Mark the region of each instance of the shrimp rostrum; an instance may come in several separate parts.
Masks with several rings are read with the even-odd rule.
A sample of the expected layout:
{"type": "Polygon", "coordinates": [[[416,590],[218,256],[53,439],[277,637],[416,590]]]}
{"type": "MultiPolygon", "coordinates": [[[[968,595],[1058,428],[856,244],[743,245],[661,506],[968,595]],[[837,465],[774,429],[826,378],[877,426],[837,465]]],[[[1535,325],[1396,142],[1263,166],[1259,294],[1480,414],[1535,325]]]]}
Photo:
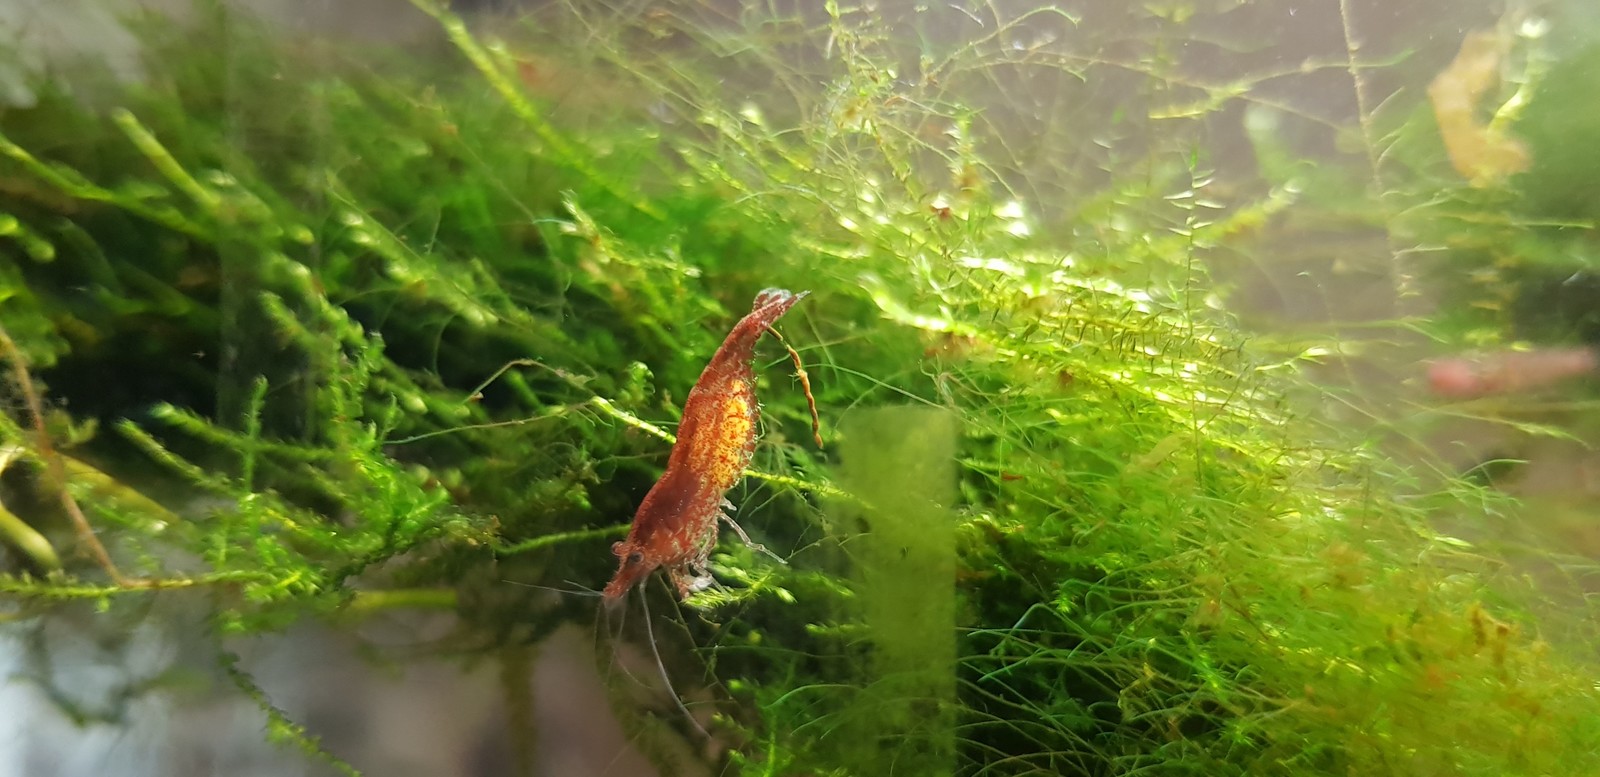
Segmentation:
{"type": "MultiPolygon", "coordinates": [[[[727,512],[734,506],[725,498],[752,460],[757,437],[759,409],[755,392],[754,351],[760,335],[771,330],[771,326],[808,293],[766,288],[756,296],[751,311],[738,322],[715,353],[687,397],[677,435],[665,471],[640,504],[627,537],[612,546],[620,566],[602,594],[609,605],[617,602],[636,584],[656,569],[663,569],[683,599],[711,584],[707,560],[717,541],[719,521],[726,521],[752,549],[766,550],[752,543],[727,512]]],[[[817,428],[815,404],[797,354],[790,348],[811,408],[814,434],[817,428]]]]}

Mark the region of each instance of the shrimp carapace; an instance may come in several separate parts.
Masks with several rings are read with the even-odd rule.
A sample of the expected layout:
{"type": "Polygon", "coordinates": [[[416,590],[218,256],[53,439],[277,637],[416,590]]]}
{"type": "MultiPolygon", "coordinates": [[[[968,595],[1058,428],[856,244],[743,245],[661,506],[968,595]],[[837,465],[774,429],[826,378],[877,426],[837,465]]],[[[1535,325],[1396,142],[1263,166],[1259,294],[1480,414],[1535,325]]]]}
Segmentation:
{"type": "MultiPolygon", "coordinates": [[[[656,568],[664,568],[682,598],[709,585],[711,579],[705,564],[716,542],[718,520],[728,521],[745,538],[726,511],[733,508],[724,495],[736,484],[752,459],[757,435],[759,410],[755,393],[754,350],[759,336],[809,293],[766,288],[756,296],[751,312],[739,321],[715,353],[687,397],[677,435],[665,471],[640,504],[627,538],[612,545],[620,567],[602,594],[612,604],[656,568]]],[[[815,409],[807,380],[803,380],[816,428],[815,409]]]]}

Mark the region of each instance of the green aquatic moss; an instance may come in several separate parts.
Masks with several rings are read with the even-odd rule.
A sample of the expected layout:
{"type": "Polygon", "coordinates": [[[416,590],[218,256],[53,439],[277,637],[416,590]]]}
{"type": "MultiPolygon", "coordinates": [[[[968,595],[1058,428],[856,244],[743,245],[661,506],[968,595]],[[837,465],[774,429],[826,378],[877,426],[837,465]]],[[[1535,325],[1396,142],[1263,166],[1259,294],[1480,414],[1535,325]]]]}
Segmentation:
{"type": "MultiPolygon", "coordinates": [[[[1287,347],[1253,338],[1229,312],[1206,262],[1298,205],[1299,183],[1256,191],[1218,186],[1203,151],[1208,121],[1273,76],[1213,86],[1186,78],[1162,36],[1182,29],[1195,10],[1131,8],[1116,12],[1151,35],[1124,60],[1054,46],[1082,20],[1045,9],[993,20],[972,38],[907,40],[891,31],[958,11],[825,6],[812,15],[705,18],[696,4],[647,18],[558,6],[495,39],[418,0],[441,24],[441,61],[366,67],[355,53],[281,47],[226,16],[202,22],[247,47],[189,47],[190,30],[150,29],[150,79],[101,112],[42,87],[39,106],[0,115],[8,268],[0,271],[0,322],[17,342],[0,441],[36,474],[70,452],[63,485],[36,476],[3,499],[46,501],[65,488],[103,538],[115,568],[61,552],[82,542],[67,516],[20,514],[66,567],[29,537],[0,587],[18,621],[38,625],[85,601],[127,618],[130,601],[203,587],[219,667],[265,714],[270,734],[351,770],[241,670],[228,641],[266,636],[309,617],[337,622],[389,608],[451,608],[460,626],[439,650],[501,658],[513,683],[526,649],[566,623],[594,624],[593,601],[509,584],[597,587],[615,568],[608,548],[663,465],[677,408],[727,328],[766,285],[812,292],[783,330],[805,357],[831,446],[813,449],[804,398],[776,349],[760,356],[764,433],[751,477],[734,495],[742,525],[789,560],[781,566],[732,542],[713,558],[721,582],[672,616],[652,589],[662,644],[692,643],[694,658],[664,656],[681,681],[705,669],[725,692],[713,730],[737,743],[727,765],[748,774],[1548,774],[1589,770],[1600,709],[1584,657],[1531,619],[1532,587],[1506,580],[1495,560],[1436,528],[1435,519],[1480,515],[1500,504],[1480,488],[1393,460],[1366,435],[1316,416],[1304,367],[1329,351],[1331,337],[1287,347]],[[560,53],[579,39],[584,73],[614,95],[643,94],[637,122],[564,126],[558,97],[523,81],[522,50],[560,53]],[[1061,97],[1057,108],[1030,108],[1007,90],[1023,77],[1061,97]],[[77,424],[37,420],[22,401],[31,391],[63,406],[77,424]],[[1040,36],[1036,55],[1017,56],[1021,31],[1040,36]]],[[[623,716],[644,749],[669,764],[689,723],[631,708],[623,716]]]]}

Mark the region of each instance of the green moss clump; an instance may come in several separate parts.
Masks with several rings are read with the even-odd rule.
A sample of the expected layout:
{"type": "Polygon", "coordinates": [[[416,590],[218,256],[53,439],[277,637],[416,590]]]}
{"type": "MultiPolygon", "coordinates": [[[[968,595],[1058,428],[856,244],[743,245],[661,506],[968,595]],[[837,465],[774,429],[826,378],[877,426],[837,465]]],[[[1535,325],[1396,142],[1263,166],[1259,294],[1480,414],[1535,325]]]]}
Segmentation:
{"type": "MultiPolygon", "coordinates": [[[[402,606],[453,609],[460,625],[439,650],[506,657],[508,684],[525,675],[526,648],[567,622],[594,623],[593,600],[508,584],[596,585],[614,570],[608,550],[664,462],[672,418],[728,326],[767,285],[812,291],[783,327],[806,357],[825,424],[840,427],[842,458],[810,448],[806,402],[778,353],[763,353],[764,434],[752,478],[734,495],[743,525],[790,559],[778,566],[730,543],[714,560],[724,586],[695,596],[681,622],[723,692],[716,731],[738,743],[728,760],[747,774],[1546,774],[1590,771],[1600,714],[1587,663],[1528,616],[1532,591],[1497,578],[1494,563],[1431,524],[1496,504],[1475,487],[1447,478],[1432,486],[1356,432],[1331,426],[1297,400],[1326,341],[1291,349],[1251,340],[1218,295],[1206,262],[1298,204],[1296,187],[1223,187],[1202,152],[1212,121],[1273,75],[1215,86],[1188,79],[1168,42],[1198,11],[1141,5],[1112,14],[1150,34],[1121,58],[1069,45],[1093,26],[1056,10],[990,19],[971,39],[935,32],[971,16],[953,9],[869,10],[830,3],[810,15],[709,18],[698,4],[643,17],[558,7],[495,40],[421,0],[440,24],[444,64],[386,61],[382,75],[349,52],[287,48],[221,15],[201,30],[247,45],[194,49],[192,30],[150,30],[149,79],[102,112],[42,88],[39,106],[0,114],[0,228],[0,322],[16,341],[5,396],[63,402],[69,421],[16,404],[0,436],[38,476],[4,499],[76,501],[109,550],[105,565],[23,544],[0,587],[19,621],[203,587],[222,674],[262,706],[273,735],[333,759],[236,664],[229,645],[310,618],[337,620],[402,606]],[[529,71],[533,50],[573,60],[601,93],[649,95],[608,126],[563,121],[560,98],[529,71]],[[1008,91],[1023,79],[1060,100],[1040,109],[1008,91]],[[927,26],[916,47],[889,33],[901,25],[927,26]],[[891,730],[927,747],[879,746],[891,730]]],[[[88,544],[70,516],[43,509],[25,525],[59,550],[88,544]]],[[[653,753],[689,724],[630,711],[631,726],[653,753]]]]}

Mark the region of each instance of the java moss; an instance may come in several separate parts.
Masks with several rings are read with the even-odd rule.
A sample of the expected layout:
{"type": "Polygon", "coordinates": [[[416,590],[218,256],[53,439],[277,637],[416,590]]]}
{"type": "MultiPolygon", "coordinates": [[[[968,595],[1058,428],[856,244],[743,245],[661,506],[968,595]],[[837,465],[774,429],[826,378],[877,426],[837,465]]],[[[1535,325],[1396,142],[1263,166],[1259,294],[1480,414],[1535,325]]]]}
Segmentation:
{"type": "MultiPolygon", "coordinates": [[[[521,27],[474,34],[455,15],[418,0],[441,23],[440,64],[283,45],[222,14],[201,22],[229,47],[192,47],[193,30],[149,28],[148,80],[99,109],[40,85],[40,104],[0,114],[8,261],[0,267],[0,322],[15,340],[3,444],[19,452],[4,497],[62,560],[13,538],[0,587],[22,629],[90,602],[124,618],[133,601],[204,588],[218,665],[266,714],[271,734],[355,772],[281,711],[231,656],[228,640],[390,607],[451,608],[460,625],[440,651],[515,661],[563,623],[594,624],[594,601],[509,584],[598,587],[615,567],[608,550],[664,462],[672,421],[705,360],[760,287],[810,290],[783,331],[806,358],[831,446],[812,449],[804,400],[778,352],[760,361],[765,433],[740,503],[740,522],[789,561],[781,566],[728,542],[714,560],[722,584],[675,611],[659,587],[646,586],[664,647],[686,634],[691,653],[664,657],[681,683],[715,677],[728,768],[747,774],[1548,774],[1592,771],[1600,705],[1582,655],[1525,615],[1534,592],[1430,520],[1495,510],[1496,498],[1463,481],[1428,487],[1356,431],[1333,429],[1295,402],[1314,352],[1252,342],[1214,292],[1205,259],[1294,204],[1286,190],[1221,190],[1202,152],[1207,119],[1251,88],[1186,82],[1162,36],[1184,29],[1186,14],[1123,10],[1151,35],[1124,58],[1085,54],[1063,35],[1079,21],[1057,11],[994,19],[971,39],[893,37],[897,14],[829,5],[814,15],[717,18],[697,4],[645,16],[555,7],[521,27]],[[630,101],[631,122],[569,123],[518,52],[582,39],[581,73],[630,101]],[[890,615],[920,595],[954,620],[948,643],[918,652],[890,615]],[[116,573],[87,559],[69,521],[46,507],[59,487],[73,495],[116,561],[116,573]],[[921,438],[849,421],[866,407],[949,419],[951,436],[921,438]],[[913,489],[916,474],[950,472],[950,504],[891,500],[873,473],[888,470],[913,489]],[[1024,76],[1064,95],[1056,111],[1027,110],[1004,86],[1024,76]],[[893,535],[921,514],[951,532],[897,554],[893,535]],[[920,756],[872,743],[864,718],[929,744],[920,756]],[[889,656],[933,656],[934,677],[898,676],[889,656]],[[49,399],[46,447],[23,400],[31,390],[49,399]],[[63,486],[40,465],[63,460],[63,486]]],[[[619,709],[647,753],[692,730],[684,720],[619,709]]]]}

